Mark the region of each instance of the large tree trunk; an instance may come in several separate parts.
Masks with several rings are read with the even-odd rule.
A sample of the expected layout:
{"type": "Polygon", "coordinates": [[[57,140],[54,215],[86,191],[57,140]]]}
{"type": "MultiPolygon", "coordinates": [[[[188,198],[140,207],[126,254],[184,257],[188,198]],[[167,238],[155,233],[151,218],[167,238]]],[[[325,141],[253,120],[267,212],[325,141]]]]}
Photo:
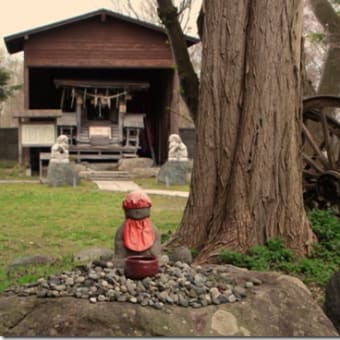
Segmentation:
{"type": "Polygon", "coordinates": [[[243,0],[235,1],[216,0],[204,2],[203,49],[202,68],[197,130],[197,140],[190,194],[181,225],[172,243],[181,243],[201,249],[197,262],[202,262],[216,255],[221,247],[243,252],[276,236],[281,236],[289,247],[300,255],[306,254],[313,237],[304,209],[302,195],[302,177],[300,147],[301,101],[302,97],[301,68],[302,1],[294,0],[269,1],[265,0],[243,0]]]}

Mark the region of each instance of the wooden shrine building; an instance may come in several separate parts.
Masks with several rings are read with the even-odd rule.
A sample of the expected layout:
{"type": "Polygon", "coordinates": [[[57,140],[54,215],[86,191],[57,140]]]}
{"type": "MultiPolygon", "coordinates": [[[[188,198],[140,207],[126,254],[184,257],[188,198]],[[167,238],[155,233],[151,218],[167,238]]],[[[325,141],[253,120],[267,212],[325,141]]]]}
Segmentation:
{"type": "MultiPolygon", "coordinates": [[[[25,107],[23,111],[15,114],[19,121],[19,160],[35,169],[39,161],[39,153],[48,151],[58,135],[65,134],[70,137],[70,153],[76,155],[78,160],[110,160],[139,155],[153,158],[156,163],[161,164],[167,158],[167,141],[169,134],[178,131],[175,114],[176,110],[174,96],[179,92],[177,79],[175,75],[175,64],[165,30],[161,27],[124,16],[108,10],[103,9],[41,27],[5,37],[5,42],[9,53],[24,52],[24,83],[25,107]]],[[[197,39],[186,36],[188,47],[197,42],[197,39]]]]}

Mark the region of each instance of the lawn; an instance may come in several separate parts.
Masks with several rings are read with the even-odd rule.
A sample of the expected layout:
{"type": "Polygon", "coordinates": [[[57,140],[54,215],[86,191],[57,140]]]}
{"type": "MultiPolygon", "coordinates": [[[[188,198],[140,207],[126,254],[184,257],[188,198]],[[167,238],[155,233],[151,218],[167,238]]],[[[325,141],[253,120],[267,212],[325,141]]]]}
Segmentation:
{"type": "MultiPolygon", "coordinates": [[[[122,201],[125,195],[124,193],[109,192],[100,191],[92,183],[84,181],[79,187],[50,188],[42,184],[29,184],[25,183],[19,184],[0,184],[0,269],[0,280],[5,278],[4,269],[7,263],[20,256],[35,254],[45,254],[57,257],[64,261],[70,258],[73,253],[88,247],[106,247],[113,248],[113,240],[116,229],[121,225],[124,219],[124,213],[122,209],[122,201]]],[[[151,197],[153,204],[151,211],[151,219],[162,233],[174,231],[180,222],[186,199],[153,195],[151,197]]],[[[0,290],[8,285],[0,282],[0,290]]]]}

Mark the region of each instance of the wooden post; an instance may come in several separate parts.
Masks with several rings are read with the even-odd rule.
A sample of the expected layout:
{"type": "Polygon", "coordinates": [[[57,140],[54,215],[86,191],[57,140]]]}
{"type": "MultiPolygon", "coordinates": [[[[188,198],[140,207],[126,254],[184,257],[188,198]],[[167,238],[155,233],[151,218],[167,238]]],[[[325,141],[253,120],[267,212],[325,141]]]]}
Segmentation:
{"type": "Polygon", "coordinates": [[[77,140],[79,140],[81,127],[81,119],[82,109],[83,99],[81,95],[77,95],[76,100],[76,115],[77,133],[77,140]]]}
{"type": "Polygon", "coordinates": [[[126,112],[126,101],[120,101],[119,106],[118,126],[119,130],[119,142],[122,143],[123,139],[123,124],[124,116],[126,112]]]}
{"type": "Polygon", "coordinates": [[[22,119],[20,118],[18,118],[18,160],[20,165],[24,164],[23,163],[23,159],[22,140],[22,119]]]}

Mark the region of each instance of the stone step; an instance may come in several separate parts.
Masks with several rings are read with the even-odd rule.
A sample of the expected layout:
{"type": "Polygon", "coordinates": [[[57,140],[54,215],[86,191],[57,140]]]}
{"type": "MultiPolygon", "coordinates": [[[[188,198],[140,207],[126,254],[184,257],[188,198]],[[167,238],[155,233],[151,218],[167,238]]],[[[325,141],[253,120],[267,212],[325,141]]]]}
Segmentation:
{"type": "Polygon", "coordinates": [[[90,170],[92,171],[81,171],[79,174],[80,177],[86,178],[92,180],[97,180],[97,181],[101,180],[105,181],[116,180],[125,180],[130,179],[130,174],[126,171],[96,171],[90,170]]]}

